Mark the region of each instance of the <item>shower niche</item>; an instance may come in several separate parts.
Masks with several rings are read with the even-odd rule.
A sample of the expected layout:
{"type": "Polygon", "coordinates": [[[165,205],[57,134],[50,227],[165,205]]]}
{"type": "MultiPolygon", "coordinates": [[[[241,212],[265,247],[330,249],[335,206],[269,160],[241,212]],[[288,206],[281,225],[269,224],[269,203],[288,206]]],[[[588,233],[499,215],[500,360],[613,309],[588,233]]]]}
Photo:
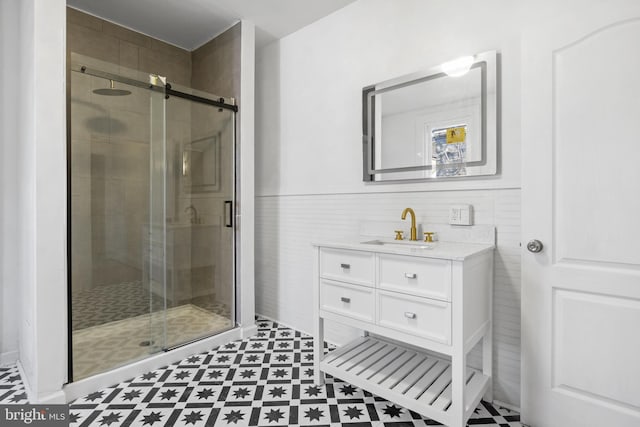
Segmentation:
{"type": "MultiPolygon", "coordinates": [[[[70,382],[93,376],[180,346],[233,329],[237,326],[235,308],[235,272],[236,234],[232,221],[236,191],[235,168],[235,115],[238,109],[234,99],[192,88],[176,64],[165,66],[169,72],[173,68],[178,79],[123,66],[122,61],[110,62],[73,51],[74,46],[82,53],[82,43],[71,37],[69,60],[69,169],[70,319],[70,382]]],[[[73,10],[74,22],[81,18],[73,10]]]]}

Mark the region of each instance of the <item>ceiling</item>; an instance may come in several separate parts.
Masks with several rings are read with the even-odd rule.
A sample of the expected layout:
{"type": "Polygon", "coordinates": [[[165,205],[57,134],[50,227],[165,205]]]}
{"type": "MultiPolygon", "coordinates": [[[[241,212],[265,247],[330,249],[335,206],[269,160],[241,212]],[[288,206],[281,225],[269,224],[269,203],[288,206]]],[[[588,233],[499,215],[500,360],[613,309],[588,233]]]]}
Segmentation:
{"type": "Polygon", "coordinates": [[[191,51],[205,43],[228,28],[241,19],[251,20],[256,26],[257,45],[261,46],[287,35],[355,1],[356,0],[134,0],[67,0],[67,4],[72,7],[191,51]]]}

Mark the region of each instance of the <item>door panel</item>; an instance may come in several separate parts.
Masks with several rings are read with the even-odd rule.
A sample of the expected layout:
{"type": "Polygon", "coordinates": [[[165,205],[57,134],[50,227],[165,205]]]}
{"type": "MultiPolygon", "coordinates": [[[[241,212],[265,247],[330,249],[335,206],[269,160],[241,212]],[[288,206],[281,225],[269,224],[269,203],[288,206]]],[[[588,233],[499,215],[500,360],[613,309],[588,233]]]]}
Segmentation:
{"type": "Polygon", "coordinates": [[[640,268],[640,223],[628,219],[640,211],[640,197],[626,197],[637,193],[640,174],[637,131],[640,87],[638,72],[640,65],[640,55],[636,55],[640,32],[640,21],[622,23],[599,30],[585,38],[554,52],[553,61],[554,185],[555,261],[572,260],[587,262],[632,264],[640,268]]]}
{"type": "Polygon", "coordinates": [[[150,135],[149,152],[150,158],[149,165],[148,222],[144,228],[142,237],[144,249],[143,284],[148,290],[149,297],[151,345],[154,351],[162,351],[166,338],[166,270],[165,266],[166,250],[166,188],[165,184],[166,166],[166,105],[163,93],[149,91],[150,103],[150,135]]]}
{"type": "MultiPolygon", "coordinates": [[[[150,179],[150,157],[155,156],[160,138],[157,127],[149,131],[150,115],[154,109],[154,94],[146,88],[118,80],[116,76],[91,68],[91,64],[102,69],[111,69],[112,65],[71,53],[69,80],[69,141],[70,219],[69,226],[71,250],[69,254],[70,295],[69,308],[71,319],[69,332],[71,367],[68,381],[78,381],[142,359],[159,350],[163,329],[158,327],[158,312],[164,309],[163,298],[154,298],[150,304],[144,254],[162,258],[162,243],[147,235],[150,218],[149,198],[152,190],[150,179]]],[[[161,270],[153,271],[153,282],[162,284],[161,270]]]]}
{"type": "MultiPolygon", "coordinates": [[[[640,140],[636,129],[640,112],[640,51],[637,47],[640,36],[640,19],[629,19],[629,11],[607,8],[607,13],[590,15],[590,19],[576,19],[571,26],[557,17],[545,23],[545,29],[525,34],[523,41],[522,95],[523,147],[523,247],[532,239],[542,240],[545,249],[539,253],[523,252],[522,318],[522,422],[534,426],[640,426],[640,367],[640,336],[636,329],[640,322],[640,206],[640,169],[637,164],[640,157],[640,140]]],[[[640,5],[636,5],[633,16],[640,17],[640,5]]]]}
{"type": "Polygon", "coordinates": [[[553,293],[553,351],[552,362],[553,388],[576,394],[576,397],[598,400],[631,407],[640,408],[640,382],[627,380],[630,378],[640,378],[640,351],[636,329],[624,325],[640,325],[640,301],[638,300],[556,288],[553,293]],[[611,358],[611,349],[616,349],[615,358],[611,358]]]}
{"type": "MultiPolygon", "coordinates": [[[[170,348],[225,331],[235,326],[234,305],[234,227],[227,227],[226,217],[233,206],[235,194],[234,155],[235,151],[234,120],[233,111],[174,94],[166,99],[166,173],[164,177],[166,190],[166,273],[166,336],[165,347],[170,348]]],[[[173,85],[174,89],[204,98],[214,99],[212,95],[173,85]]]]}

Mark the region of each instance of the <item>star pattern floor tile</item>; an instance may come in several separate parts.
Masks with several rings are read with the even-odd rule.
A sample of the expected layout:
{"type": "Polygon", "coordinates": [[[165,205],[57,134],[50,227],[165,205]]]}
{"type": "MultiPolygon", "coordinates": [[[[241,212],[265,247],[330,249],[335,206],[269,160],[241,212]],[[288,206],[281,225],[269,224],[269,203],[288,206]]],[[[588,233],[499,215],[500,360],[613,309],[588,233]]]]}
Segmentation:
{"type": "Polygon", "coordinates": [[[27,404],[28,402],[27,395],[18,369],[16,365],[11,365],[13,366],[0,367],[0,404],[4,405],[9,404],[27,404]]]}
{"type": "MultiPolygon", "coordinates": [[[[194,355],[175,364],[142,375],[131,380],[90,394],[73,402],[70,407],[71,426],[234,426],[277,426],[298,425],[302,426],[339,425],[355,427],[366,426],[421,426],[438,424],[398,405],[375,396],[364,390],[329,376],[324,387],[313,384],[313,338],[269,320],[258,319],[258,335],[248,339],[229,343],[209,352],[194,355]]],[[[519,414],[482,401],[469,421],[468,426],[485,426],[520,427],[519,414]]]]}

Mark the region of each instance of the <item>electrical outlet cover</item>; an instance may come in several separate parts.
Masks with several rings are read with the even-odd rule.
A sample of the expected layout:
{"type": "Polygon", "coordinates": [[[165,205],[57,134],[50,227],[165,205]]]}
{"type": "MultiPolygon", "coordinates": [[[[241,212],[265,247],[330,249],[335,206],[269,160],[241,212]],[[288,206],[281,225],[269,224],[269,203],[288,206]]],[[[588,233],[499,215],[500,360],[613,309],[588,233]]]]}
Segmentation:
{"type": "Polygon", "coordinates": [[[473,211],[471,205],[454,205],[450,207],[449,218],[449,224],[454,225],[473,225],[473,211]]]}

